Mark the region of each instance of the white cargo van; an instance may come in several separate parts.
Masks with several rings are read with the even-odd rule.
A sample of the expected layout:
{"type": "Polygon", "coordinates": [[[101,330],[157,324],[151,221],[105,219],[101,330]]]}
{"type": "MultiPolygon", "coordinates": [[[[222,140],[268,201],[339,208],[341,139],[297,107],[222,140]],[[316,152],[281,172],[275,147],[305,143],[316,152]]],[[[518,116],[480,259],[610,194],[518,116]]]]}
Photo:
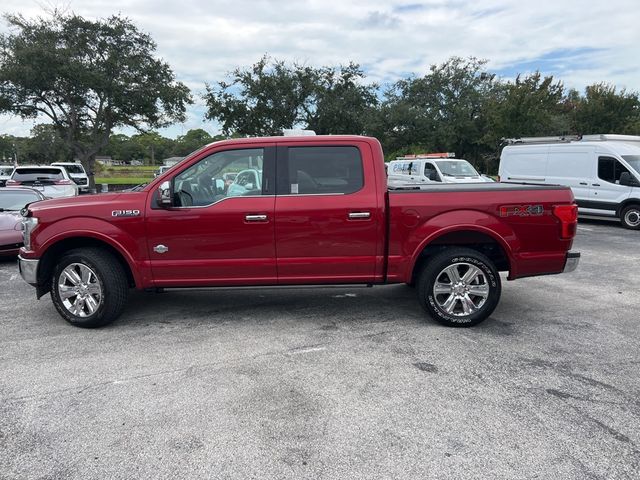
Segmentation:
{"type": "Polygon", "coordinates": [[[453,153],[435,153],[431,154],[408,155],[389,162],[387,167],[388,183],[389,187],[399,187],[409,185],[429,184],[434,182],[447,183],[479,183],[493,181],[479,174],[469,162],[463,159],[455,159],[453,153]]]}
{"type": "Polygon", "coordinates": [[[624,227],[634,229],[640,229],[640,136],[620,135],[606,134],[608,135],[585,135],[581,137],[533,137],[518,139],[510,139],[502,151],[500,159],[499,173],[500,181],[566,185],[571,187],[581,214],[619,218],[624,227]]]}

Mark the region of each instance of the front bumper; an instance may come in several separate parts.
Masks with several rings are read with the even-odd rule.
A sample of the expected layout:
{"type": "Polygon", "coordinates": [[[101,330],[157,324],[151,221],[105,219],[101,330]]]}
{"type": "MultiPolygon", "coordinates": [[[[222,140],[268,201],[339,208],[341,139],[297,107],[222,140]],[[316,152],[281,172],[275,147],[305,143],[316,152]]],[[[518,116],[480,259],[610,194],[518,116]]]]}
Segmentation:
{"type": "Polygon", "coordinates": [[[579,252],[571,252],[570,250],[567,254],[565,265],[563,271],[565,273],[573,272],[577,267],[581,256],[579,252]]]}
{"type": "Polygon", "coordinates": [[[25,259],[18,255],[18,263],[19,271],[23,279],[28,283],[34,286],[38,285],[37,284],[37,272],[39,263],[39,259],[25,259]]]}

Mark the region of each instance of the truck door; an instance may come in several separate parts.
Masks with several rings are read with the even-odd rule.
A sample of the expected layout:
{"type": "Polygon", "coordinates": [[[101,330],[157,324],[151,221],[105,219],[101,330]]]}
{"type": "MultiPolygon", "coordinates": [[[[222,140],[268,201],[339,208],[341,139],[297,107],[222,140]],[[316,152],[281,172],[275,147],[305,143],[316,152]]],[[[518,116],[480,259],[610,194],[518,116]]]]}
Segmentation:
{"type": "Polygon", "coordinates": [[[303,146],[295,143],[278,145],[277,168],[278,172],[275,231],[277,252],[278,280],[280,284],[311,283],[365,283],[373,281],[376,268],[383,258],[384,221],[380,216],[383,212],[376,186],[372,151],[368,144],[355,142],[348,144],[335,143],[329,146],[325,143],[317,145],[307,143],[303,146]]]}
{"type": "Polygon", "coordinates": [[[275,144],[256,146],[248,145],[204,154],[203,158],[181,169],[177,166],[170,182],[172,206],[162,208],[157,205],[157,192],[152,193],[147,214],[147,234],[149,255],[155,286],[244,285],[275,284],[277,280],[274,237],[275,175],[275,144]]]}

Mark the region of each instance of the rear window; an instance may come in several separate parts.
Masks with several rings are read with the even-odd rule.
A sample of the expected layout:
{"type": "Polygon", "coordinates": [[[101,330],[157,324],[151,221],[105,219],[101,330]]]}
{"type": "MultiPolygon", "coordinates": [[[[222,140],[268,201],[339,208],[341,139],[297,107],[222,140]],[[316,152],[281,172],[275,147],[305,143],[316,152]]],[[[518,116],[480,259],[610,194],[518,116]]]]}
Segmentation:
{"type": "Polygon", "coordinates": [[[353,193],[363,188],[363,167],[359,149],[355,147],[290,147],[288,151],[289,163],[289,187],[286,192],[290,194],[325,194],[329,193],[346,194],[353,193]]]}
{"type": "Polygon", "coordinates": [[[60,168],[17,168],[12,177],[13,180],[23,182],[42,180],[54,181],[57,180],[63,180],[64,176],[60,168]]]}
{"type": "Polygon", "coordinates": [[[18,211],[24,207],[28,203],[40,200],[40,197],[35,192],[23,191],[0,190],[0,209],[18,211]]]}

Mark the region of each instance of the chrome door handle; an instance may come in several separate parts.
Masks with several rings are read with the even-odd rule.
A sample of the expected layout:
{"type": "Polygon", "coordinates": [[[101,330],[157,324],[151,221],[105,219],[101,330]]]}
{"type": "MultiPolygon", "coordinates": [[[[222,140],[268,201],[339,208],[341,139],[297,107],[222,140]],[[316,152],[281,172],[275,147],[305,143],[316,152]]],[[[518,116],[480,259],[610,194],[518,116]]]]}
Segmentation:
{"type": "Polygon", "coordinates": [[[348,216],[349,219],[365,219],[370,218],[371,215],[370,212],[350,212],[348,216]]]}
{"type": "Polygon", "coordinates": [[[254,215],[246,215],[244,219],[248,222],[262,222],[267,220],[269,217],[265,214],[258,214],[254,215]]]}
{"type": "Polygon", "coordinates": [[[586,185],[584,186],[588,185],[587,182],[580,182],[580,185],[586,185]]]}
{"type": "Polygon", "coordinates": [[[602,185],[598,184],[594,183],[594,184],[591,185],[593,186],[597,186],[598,187],[602,185]]]}

